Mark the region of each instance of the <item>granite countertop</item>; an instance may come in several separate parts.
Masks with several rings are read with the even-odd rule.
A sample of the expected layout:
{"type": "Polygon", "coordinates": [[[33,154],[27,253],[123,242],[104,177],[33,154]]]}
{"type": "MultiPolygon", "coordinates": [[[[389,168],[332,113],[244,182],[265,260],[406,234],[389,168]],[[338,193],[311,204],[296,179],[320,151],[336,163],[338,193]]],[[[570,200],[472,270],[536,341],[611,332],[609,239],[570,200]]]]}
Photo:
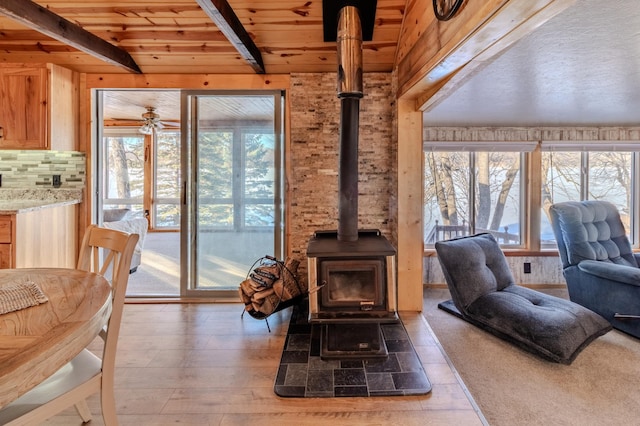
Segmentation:
{"type": "Polygon", "coordinates": [[[55,207],[77,204],[82,201],[82,189],[0,189],[0,215],[6,215],[15,214],[55,207]]]}

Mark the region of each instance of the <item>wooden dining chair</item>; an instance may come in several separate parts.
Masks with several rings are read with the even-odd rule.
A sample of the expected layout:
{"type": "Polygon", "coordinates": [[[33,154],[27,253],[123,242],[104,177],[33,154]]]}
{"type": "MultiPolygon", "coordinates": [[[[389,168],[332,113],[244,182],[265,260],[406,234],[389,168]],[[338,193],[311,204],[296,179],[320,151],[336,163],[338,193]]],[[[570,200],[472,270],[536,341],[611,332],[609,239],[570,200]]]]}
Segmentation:
{"type": "Polygon", "coordinates": [[[132,255],[139,236],[91,225],[86,230],[80,249],[77,269],[94,272],[104,276],[110,281],[112,288],[112,310],[109,320],[100,334],[104,341],[102,357],[97,356],[86,348],[71,361],[38,386],[7,406],[0,410],[0,425],[34,425],[40,423],[73,405],[84,422],[91,421],[91,413],[86,402],[86,398],[100,391],[102,416],[106,426],[118,425],[115,406],[114,381],[115,357],[132,255]]]}

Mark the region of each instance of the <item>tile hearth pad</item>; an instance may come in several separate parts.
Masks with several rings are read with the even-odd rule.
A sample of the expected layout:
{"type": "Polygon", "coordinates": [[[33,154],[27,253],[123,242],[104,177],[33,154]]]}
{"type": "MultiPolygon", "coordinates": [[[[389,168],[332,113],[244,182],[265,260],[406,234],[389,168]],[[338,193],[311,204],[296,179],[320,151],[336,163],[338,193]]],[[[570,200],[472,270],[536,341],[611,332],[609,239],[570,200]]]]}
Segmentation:
{"type": "Polygon", "coordinates": [[[358,358],[322,360],[320,356],[321,344],[321,325],[308,323],[307,306],[303,303],[294,306],[274,388],[275,393],[282,397],[354,397],[422,395],[431,392],[431,384],[411,343],[402,323],[380,324],[389,354],[385,359],[370,358],[356,359],[358,358]]]}

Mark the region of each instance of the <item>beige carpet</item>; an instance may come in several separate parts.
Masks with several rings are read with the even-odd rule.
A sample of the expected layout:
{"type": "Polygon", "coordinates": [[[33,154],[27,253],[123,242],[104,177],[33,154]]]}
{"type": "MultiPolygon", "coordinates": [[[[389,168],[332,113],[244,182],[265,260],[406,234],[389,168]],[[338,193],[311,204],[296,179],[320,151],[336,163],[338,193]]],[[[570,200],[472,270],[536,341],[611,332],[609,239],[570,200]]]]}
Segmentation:
{"type": "Polygon", "coordinates": [[[640,425],[640,340],[614,330],[597,339],[583,350],[572,364],[568,366],[547,362],[514,347],[450,314],[437,308],[437,303],[449,298],[449,291],[426,289],[424,295],[424,315],[490,425],[497,426],[532,425],[618,425],[640,425]]]}

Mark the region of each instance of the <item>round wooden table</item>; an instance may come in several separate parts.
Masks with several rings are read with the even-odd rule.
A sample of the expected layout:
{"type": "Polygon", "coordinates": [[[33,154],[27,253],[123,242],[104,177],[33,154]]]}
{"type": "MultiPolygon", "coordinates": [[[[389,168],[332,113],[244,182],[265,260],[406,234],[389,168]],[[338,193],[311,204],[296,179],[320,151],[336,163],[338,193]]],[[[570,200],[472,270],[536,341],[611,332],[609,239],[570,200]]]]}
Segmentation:
{"type": "Polygon", "coordinates": [[[47,268],[33,269],[0,269],[0,287],[21,281],[30,280],[36,283],[47,296],[48,301],[39,305],[0,315],[0,409],[40,383],[72,359],[94,340],[108,320],[111,312],[111,286],[105,278],[93,273],[71,269],[47,268]]]}

